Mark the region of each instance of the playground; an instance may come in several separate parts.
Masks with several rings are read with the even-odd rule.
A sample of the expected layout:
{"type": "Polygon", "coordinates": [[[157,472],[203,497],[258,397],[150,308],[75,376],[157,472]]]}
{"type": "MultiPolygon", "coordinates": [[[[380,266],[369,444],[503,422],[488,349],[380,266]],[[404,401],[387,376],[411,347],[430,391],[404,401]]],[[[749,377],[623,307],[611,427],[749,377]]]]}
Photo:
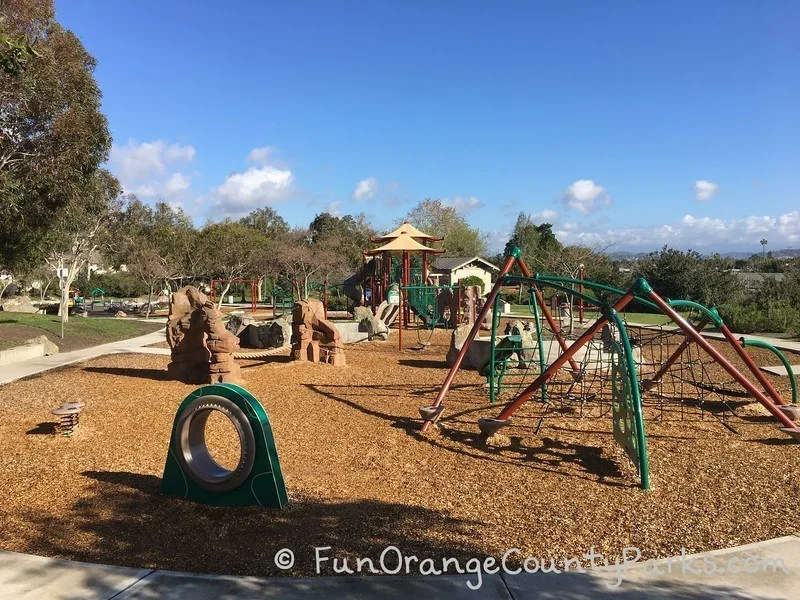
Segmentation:
{"type": "MultiPolygon", "coordinates": [[[[581,556],[592,548],[609,557],[635,545],[646,559],[715,550],[794,533],[800,474],[794,467],[798,412],[797,381],[765,367],[780,362],[788,375],[799,354],[762,340],[735,337],[715,309],[684,300],[664,299],[641,278],[627,291],[592,282],[530,273],[518,249],[512,248],[490,291],[462,283],[438,287],[428,281],[428,259],[440,241],[405,223],[363,251],[361,268],[340,286],[351,302],[342,320],[327,312],[328,282],[318,289],[320,298],[283,298],[266,317],[256,309],[224,313],[212,299],[192,284],[172,293],[163,342],[97,357],[13,382],[0,388],[0,477],[0,547],[10,550],[73,560],[183,571],[248,575],[314,575],[314,547],[330,546],[338,557],[378,557],[388,545],[422,558],[502,556],[509,548],[519,548],[522,556],[581,556]],[[528,291],[528,315],[505,310],[502,290],[511,286],[528,291]],[[275,566],[275,551],[291,547],[298,559],[288,572],[275,566]]],[[[258,281],[247,280],[254,298],[258,281]]]]}
{"type": "MultiPolygon", "coordinates": [[[[425,351],[415,351],[416,340],[401,352],[393,341],[347,345],[347,367],[291,361],[288,350],[267,360],[239,361],[249,390],[268,411],[290,500],[284,509],[209,506],[158,494],[176,406],[197,386],[172,381],[166,371],[169,356],[134,354],[110,355],[0,387],[0,451],[4,457],[0,493],[0,542],[5,549],[76,560],[199,572],[258,575],[313,575],[314,546],[332,546],[339,556],[377,556],[389,544],[422,557],[501,555],[508,547],[519,547],[525,556],[578,556],[593,546],[600,552],[618,556],[624,546],[637,546],[647,558],[716,549],[793,533],[800,475],[793,465],[794,441],[778,430],[768,412],[754,399],[736,398],[735,415],[727,419],[736,434],[712,415],[720,402],[708,396],[705,411],[696,406],[662,413],[656,404],[644,402],[652,490],[641,490],[636,472],[612,434],[609,414],[592,404],[547,411],[537,401],[523,404],[503,432],[511,443],[494,447],[480,435],[475,420],[495,414],[500,406],[487,403],[486,378],[476,371],[460,370],[450,391],[440,429],[421,434],[418,407],[434,399],[446,373],[451,331],[435,330],[425,351]],[[80,432],[68,440],[51,434],[53,398],[87,401],[80,432]],[[291,572],[276,569],[272,556],[282,547],[292,547],[298,558],[291,572]]],[[[239,451],[223,420],[209,420],[207,440],[214,457],[224,464],[239,451]]],[[[767,350],[749,349],[757,363],[775,362],[767,350]]],[[[769,377],[783,395],[790,394],[786,378],[769,377]]],[[[729,378],[714,364],[709,373],[720,381],[729,378]]],[[[735,358],[727,344],[711,342],[729,358],[735,358]]]]}

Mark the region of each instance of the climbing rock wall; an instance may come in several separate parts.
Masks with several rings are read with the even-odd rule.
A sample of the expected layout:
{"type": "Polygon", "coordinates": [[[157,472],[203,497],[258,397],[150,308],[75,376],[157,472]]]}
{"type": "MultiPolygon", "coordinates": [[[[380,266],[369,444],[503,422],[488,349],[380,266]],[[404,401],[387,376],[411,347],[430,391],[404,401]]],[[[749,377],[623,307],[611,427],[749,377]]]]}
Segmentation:
{"type": "Polygon", "coordinates": [[[292,330],[292,356],[294,360],[302,361],[323,362],[336,366],[342,366],[346,364],[342,339],[334,324],[324,319],[324,308],[321,301],[314,299],[307,299],[296,302],[293,309],[292,330]]]}
{"type": "Polygon", "coordinates": [[[238,338],[225,328],[221,314],[201,291],[193,286],[186,286],[172,295],[166,329],[167,340],[171,349],[171,361],[168,366],[168,371],[174,378],[187,383],[197,384],[210,383],[241,383],[240,367],[234,361],[232,353],[239,348],[238,338]]]}

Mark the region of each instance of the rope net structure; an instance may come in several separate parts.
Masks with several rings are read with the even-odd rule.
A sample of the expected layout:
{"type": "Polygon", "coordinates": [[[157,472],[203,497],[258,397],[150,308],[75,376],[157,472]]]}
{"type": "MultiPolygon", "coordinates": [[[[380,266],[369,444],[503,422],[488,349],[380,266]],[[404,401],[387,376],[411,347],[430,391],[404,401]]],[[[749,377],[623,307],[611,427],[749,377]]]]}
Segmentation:
{"type": "MultiPolygon", "coordinates": [[[[646,418],[656,421],[716,419],[734,432],[732,422],[737,420],[737,410],[743,405],[756,402],[746,389],[717,365],[716,361],[695,344],[687,343],[687,335],[668,320],[660,324],[630,324],[624,311],[620,316],[625,324],[640,385],[643,389],[642,404],[646,418]],[[683,343],[687,345],[675,362],[650,387],[649,382],[683,343]]],[[[612,414],[615,354],[611,345],[620,337],[615,323],[609,323],[590,339],[575,358],[580,370],[576,373],[570,368],[561,369],[543,385],[537,399],[544,405],[542,418],[551,415],[596,418],[608,417],[612,414]]],[[[542,316],[533,313],[529,318],[521,319],[513,317],[502,327],[493,328],[494,357],[489,362],[495,367],[491,372],[488,365],[484,370],[490,402],[512,398],[524,390],[562,353],[554,331],[542,316]]],[[[563,334],[567,344],[572,344],[587,328],[582,324],[576,326],[572,333],[563,334]]],[[[697,325],[703,316],[692,310],[683,315],[689,323],[697,325]]],[[[535,304],[530,302],[532,314],[535,304]]]]}

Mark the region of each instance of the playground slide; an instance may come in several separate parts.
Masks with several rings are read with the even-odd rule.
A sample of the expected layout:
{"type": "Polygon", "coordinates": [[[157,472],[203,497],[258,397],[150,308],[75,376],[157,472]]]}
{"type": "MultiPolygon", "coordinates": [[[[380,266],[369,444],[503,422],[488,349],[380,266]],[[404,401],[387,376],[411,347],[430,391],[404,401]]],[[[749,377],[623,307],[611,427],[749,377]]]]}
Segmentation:
{"type": "Polygon", "coordinates": [[[354,274],[342,283],[343,292],[354,304],[354,306],[361,306],[365,304],[365,294],[362,286],[366,278],[374,276],[375,265],[375,261],[372,260],[360,266],[354,274]]]}

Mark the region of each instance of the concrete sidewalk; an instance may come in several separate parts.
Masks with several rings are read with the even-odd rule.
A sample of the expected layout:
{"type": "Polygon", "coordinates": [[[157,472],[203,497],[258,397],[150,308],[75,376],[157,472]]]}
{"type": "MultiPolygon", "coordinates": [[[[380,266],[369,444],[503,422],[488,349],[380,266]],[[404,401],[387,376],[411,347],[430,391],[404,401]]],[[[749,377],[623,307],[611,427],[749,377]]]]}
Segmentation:
{"type": "Polygon", "coordinates": [[[289,578],[267,578],[206,575],[99,565],[51,559],[0,550],[0,599],[73,600],[87,599],[142,600],[180,599],[205,600],[239,600],[255,598],[279,598],[289,600],[320,598],[354,599],[385,598],[427,598],[509,600],[583,600],[602,598],[615,600],[720,599],[755,600],[794,600],[800,597],[800,536],[794,535],[763,542],[697,555],[652,561],[646,570],[641,564],[621,571],[621,583],[617,586],[617,571],[519,574],[482,574],[480,589],[473,590],[467,584],[477,585],[478,576],[474,574],[423,577],[395,576],[289,578]],[[717,572],[709,573],[713,565],[717,572]]]}
{"type": "Polygon", "coordinates": [[[159,354],[168,354],[169,350],[154,348],[145,348],[146,346],[167,340],[165,330],[160,330],[142,336],[77,350],[10,364],[4,366],[0,375],[0,386],[22,378],[32,376],[44,371],[95,358],[106,354],[132,352],[139,352],[159,354]]]}

